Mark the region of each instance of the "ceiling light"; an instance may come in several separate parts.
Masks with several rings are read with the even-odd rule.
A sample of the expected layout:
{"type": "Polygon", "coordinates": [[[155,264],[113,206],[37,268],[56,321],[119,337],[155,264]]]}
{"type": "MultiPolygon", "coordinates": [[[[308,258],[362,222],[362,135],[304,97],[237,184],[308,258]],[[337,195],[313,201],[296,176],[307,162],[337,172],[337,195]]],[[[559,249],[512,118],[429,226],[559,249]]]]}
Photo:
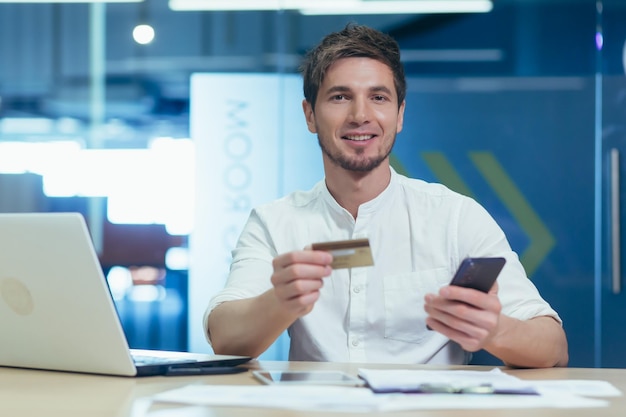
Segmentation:
{"type": "Polygon", "coordinates": [[[172,10],[183,11],[203,10],[218,11],[252,11],[275,10],[297,10],[303,8],[329,7],[338,2],[348,7],[360,4],[360,0],[169,0],[169,6],[172,10]]]}
{"type": "Polygon", "coordinates": [[[307,15],[344,15],[367,14],[418,14],[441,13],[470,13],[487,12],[491,11],[493,6],[490,0],[381,0],[377,1],[373,0],[363,0],[355,2],[359,4],[349,6],[345,5],[341,2],[335,2],[329,7],[323,7],[320,5],[310,8],[301,8],[300,13],[307,15]]]}
{"type": "Polygon", "coordinates": [[[0,3],[17,3],[21,4],[28,3],[137,3],[145,1],[143,0],[0,0],[0,3]]]}
{"type": "Polygon", "coordinates": [[[134,39],[138,44],[145,45],[151,43],[155,36],[155,32],[151,25],[142,24],[136,26],[133,30],[132,34],[134,39]]]}
{"type": "Polygon", "coordinates": [[[274,10],[299,10],[302,14],[313,15],[352,14],[403,14],[420,13],[455,13],[488,12],[492,10],[493,6],[491,0],[169,0],[169,6],[172,10],[183,11],[201,10],[220,11],[251,11],[274,10]]]}

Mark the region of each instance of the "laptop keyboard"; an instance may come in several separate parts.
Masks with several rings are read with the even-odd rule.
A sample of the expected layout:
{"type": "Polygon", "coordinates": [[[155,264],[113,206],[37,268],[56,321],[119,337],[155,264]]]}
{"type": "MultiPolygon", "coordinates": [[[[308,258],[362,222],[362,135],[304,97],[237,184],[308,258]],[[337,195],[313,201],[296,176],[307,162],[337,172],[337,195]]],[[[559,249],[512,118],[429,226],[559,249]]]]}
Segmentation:
{"type": "Polygon", "coordinates": [[[135,355],[132,355],[133,360],[136,365],[161,365],[174,364],[194,362],[192,361],[194,360],[186,359],[166,358],[157,356],[135,355]]]}

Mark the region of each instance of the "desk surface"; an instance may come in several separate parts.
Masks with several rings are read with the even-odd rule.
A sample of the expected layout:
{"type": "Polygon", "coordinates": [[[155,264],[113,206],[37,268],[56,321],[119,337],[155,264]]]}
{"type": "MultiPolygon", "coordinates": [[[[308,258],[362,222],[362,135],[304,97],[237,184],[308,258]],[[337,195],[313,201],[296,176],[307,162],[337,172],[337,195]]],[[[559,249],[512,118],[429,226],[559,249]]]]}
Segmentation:
{"type": "MultiPolygon", "coordinates": [[[[358,413],[298,412],[288,410],[191,406],[151,403],[150,395],[192,384],[249,385],[259,384],[249,372],[239,374],[206,376],[129,378],[18,369],[0,367],[0,415],[15,417],[45,416],[50,417],[157,417],[223,417],[253,416],[258,417],[307,416],[350,417],[358,413]]],[[[552,408],[532,409],[463,410],[463,417],[487,417],[492,416],[525,417],[531,414],[535,417],[554,416],[581,417],[623,417],[626,409],[626,396],[609,398],[610,407],[583,409],[556,409],[552,408]]],[[[504,370],[522,379],[595,379],[608,381],[626,394],[626,369],[555,368],[549,369],[504,370]]],[[[390,369],[394,367],[424,369],[419,366],[407,366],[296,362],[253,362],[247,365],[250,369],[280,369],[311,370],[334,369],[356,374],[358,367],[390,369]]],[[[457,416],[460,410],[424,410],[389,413],[384,415],[403,416],[457,416]]],[[[486,370],[491,368],[474,366],[447,368],[458,369],[486,370]]]]}

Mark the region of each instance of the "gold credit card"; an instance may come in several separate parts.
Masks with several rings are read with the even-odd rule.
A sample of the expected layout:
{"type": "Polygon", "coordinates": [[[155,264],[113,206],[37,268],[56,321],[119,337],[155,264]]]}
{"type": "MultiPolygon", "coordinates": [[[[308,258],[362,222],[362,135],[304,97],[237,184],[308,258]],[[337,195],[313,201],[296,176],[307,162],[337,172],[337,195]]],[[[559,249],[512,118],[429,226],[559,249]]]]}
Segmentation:
{"type": "Polygon", "coordinates": [[[333,260],[331,267],[335,269],[359,267],[370,266],[374,264],[368,238],[363,239],[347,240],[339,241],[316,243],[312,245],[312,249],[326,251],[330,252],[333,256],[333,260]]]}

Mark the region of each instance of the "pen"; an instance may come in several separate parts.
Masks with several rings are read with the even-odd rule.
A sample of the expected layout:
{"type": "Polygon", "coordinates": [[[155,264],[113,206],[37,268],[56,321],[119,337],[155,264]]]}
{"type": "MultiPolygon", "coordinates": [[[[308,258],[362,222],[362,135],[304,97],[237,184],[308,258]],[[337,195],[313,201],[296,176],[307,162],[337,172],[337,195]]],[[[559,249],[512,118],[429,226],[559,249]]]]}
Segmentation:
{"type": "Polygon", "coordinates": [[[443,383],[425,383],[419,385],[419,391],[423,393],[455,393],[462,394],[460,393],[469,394],[495,394],[494,387],[490,384],[466,385],[462,386],[455,386],[451,384],[443,383]]]}

